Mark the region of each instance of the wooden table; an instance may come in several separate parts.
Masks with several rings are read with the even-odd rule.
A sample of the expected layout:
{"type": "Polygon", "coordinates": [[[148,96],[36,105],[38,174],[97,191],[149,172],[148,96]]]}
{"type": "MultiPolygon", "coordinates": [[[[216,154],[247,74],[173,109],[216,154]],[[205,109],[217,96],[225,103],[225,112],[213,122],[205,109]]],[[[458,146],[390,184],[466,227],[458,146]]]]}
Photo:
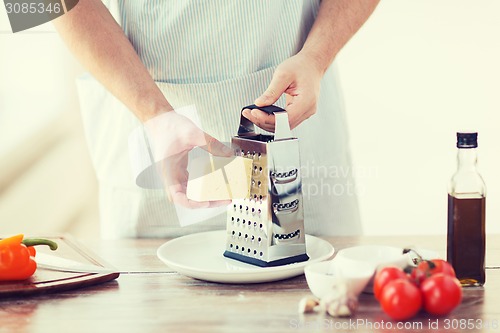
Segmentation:
{"type": "MultiPolygon", "coordinates": [[[[361,294],[359,311],[351,318],[337,319],[321,314],[299,315],[298,303],[301,298],[311,295],[303,275],[279,282],[250,285],[228,285],[204,282],[179,275],[164,265],[156,256],[156,249],[167,240],[148,239],[107,241],[94,240],[81,241],[102,258],[118,268],[122,274],[117,280],[88,288],[27,298],[0,300],[0,332],[93,332],[233,332],[354,331],[365,332],[414,331],[434,332],[437,324],[440,330],[449,332],[480,331],[479,326],[489,325],[488,332],[500,332],[500,235],[493,235],[487,239],[487,281],[484,287],[464,289],[463,303],[447,317],[435,319],[423,313],[400,327],[381,311],[380,307],[371,295],[361,294]]],[[[404,246],[411,244],[445,253],[446,240],[444,236],[405,237],[337,237],[325,238],[333,244],[336,250],[360,244],[381,244],[404,246]]]]}

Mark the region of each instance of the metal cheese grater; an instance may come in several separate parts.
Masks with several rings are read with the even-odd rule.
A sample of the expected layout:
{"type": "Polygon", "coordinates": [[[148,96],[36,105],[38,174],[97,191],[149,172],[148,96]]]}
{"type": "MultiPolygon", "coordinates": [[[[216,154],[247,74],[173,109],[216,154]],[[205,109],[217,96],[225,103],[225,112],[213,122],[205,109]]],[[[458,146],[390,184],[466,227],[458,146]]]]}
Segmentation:
{"type": "Polygon", "coordinates": [[[309,260],[306,251],[302,198],[298,139],[292,137],[286,111],[276,106],[258,107],[253,104],[242,109],[259,109],[275,116],[275,135],[256,134],[253,123],[241,115],[238,135],[232,138],[231,145],[236,155],[253,159],[252,172],[252,183],[249,197],[242,199],[234,199],[228,208],[227,221],[227,238],[224,256],[248,263],[264,267],[281,265],[309,260]]]}

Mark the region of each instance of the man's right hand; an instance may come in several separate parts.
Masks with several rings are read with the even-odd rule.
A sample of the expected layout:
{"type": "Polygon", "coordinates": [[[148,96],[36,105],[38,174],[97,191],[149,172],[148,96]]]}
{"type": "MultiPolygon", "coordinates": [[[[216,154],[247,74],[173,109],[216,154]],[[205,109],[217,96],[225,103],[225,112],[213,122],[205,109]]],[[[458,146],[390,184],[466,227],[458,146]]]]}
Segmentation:
{"type": "Polygon", "coordinates": [[[189,208],[207,208],[230,204],[226,201],[208,201],[202,202],[191,200],[186,196],[186,191],[189,174],[187,170],[188,164],[188,153],[197,146],[214,155],[228,157],[232,156],[232,150],[213,137],[203,131],[198,127],[188,118],[173,111],[169,111],[148,121],[144,124],[153,152],[156,161],[161,160],[161,167],[159,171],[161,175],[166,193],[170,201],[176,204],[189,208]]]}

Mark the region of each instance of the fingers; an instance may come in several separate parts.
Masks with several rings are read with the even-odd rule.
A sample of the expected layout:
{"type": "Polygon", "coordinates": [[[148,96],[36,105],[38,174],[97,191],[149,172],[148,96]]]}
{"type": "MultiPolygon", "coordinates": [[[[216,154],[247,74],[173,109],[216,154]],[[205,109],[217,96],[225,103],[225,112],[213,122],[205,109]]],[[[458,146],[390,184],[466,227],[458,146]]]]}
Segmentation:
{"type": "Polygon", "coordinates": [[[275,126],[275,122],[274,115],[270,114],[267,113],[258,109],[245,109],[242,114],[243,116],[259,127],[265,130],[270,132],[274,132],[275,126]]]}
{"type": "Polygon", "coordinates": [[[185,190],[182,186],[178,185],[173,185],[168,188],[169,199],[175,204],[183,206],[183,207],[196,209],[201,208],[208,208],[211,204],[208,202],[199,202],[188,199],[185,190]]]}
{"type": "MultiPolygon", "coordinates": [[[[254,101],[254,104],[258,106],[265,106],[273,104],[280,98],[283,93],[286,93],[287,105],[287,110],[291,129],[295,128],[302,122],[310,117],[316,111],[315,102],[317,98],[316,93],[310,89],[307,80],[301,79],[302,76],[297,76],[297,68],[293,66],[284,66],[285,62],[277,68],[269,85],[265,92],[254,101]]],[[[269,115],[259,110],[256,109],[252,110],[244,110],[242,115],[264,130],[271,132],[275,132],[275,121],[273,115],[269,115]]]]}
{"type": "Polygon", "coordinates": [[[203,149],[215,156],[229,157],[233,156],[233,150],[229,147],[228,147],[210,135],[206,133],[204,133],[206,145],[201,147],[203,149]]]}
{"type": "Polygon", "coordinates": [[[270,105],[276,102],[280,97],[288,88],[292,82],[292,76],[287,72],[276,70],[273,75],[273,77],[268,87],[265,92],[254,101],[254,104],[258,106],[265,106],[270,105]]]}
{"type": "Polygon", "coordinates": [[[170,184],[167,185],[166,190],[168,200],[173,203],[187,208],[195,209],[216,207],[226,205],[232,202],[230,201],[197,201],[189,199],[186,194],[187,184],[188,177],[184,177],[188,172],[179,172],[183,175],[178,179],[170,179],[170,184]]]}
{"type": "MultiPolygon", "coordinates": [[[[186,193],[187,189],[187,185],[189,178],[189,172],[187,171],[188,161],[188,152],[183,152],[165,159],[161,165],[161,170],[164,183],[164,187],[169,201],[177,205],[192,209],[209,208],[222,206],[226,206],[232,202],[227,200],[215,201],[195,201],[188,198],[186,193]]],[[[207,141],[212,143],[205,146],[216,150],[221,149],[222,143],[212,138],[207,140],[207,141]]]]}
{"type": "Polygon", "coordinates": [[[197,201],[189,199],[186,194],[185,189],[181,186],[177,186],[173,185],[175,186],[170,186],[167,192],[168,197],[169,201],[170,201],[177,205],[192,209],[208,208],[212,208],[224,206],[231,204],[231,200],[207,201],[197,201]]]}
{"type": "Polygon", "coordinates": [[[232,203],[231,200],[221,200],[217,201],[209,201],[209,208],[221,207],[222,206],[227,206],[232,203]]]}
{"type": "MultiPolygon", "coordinates": [[[[286,109],[288,114],[290,128],[293,129],[313,115],[316,111],[316,104],[314,98],[308,98],[301,96],[291,96],[287,95],[287,105],[286,109]]],[[[271,132],[275,132],[275,122],[274,115],[272,115],[257,109],[249,110],[251,109],[245,109],[242,114],[253,123],[264,130],[271,132]]]]}
{"type": "Polygon", "coordinates": [[[295,128],[310,117],[316,113],[316,105],[315,100],[310,98],[308,99],[297,96],[290,99],[290,101],[287,105],[286,109],[288,114],[290,127],[291,129],[295,128]]]}

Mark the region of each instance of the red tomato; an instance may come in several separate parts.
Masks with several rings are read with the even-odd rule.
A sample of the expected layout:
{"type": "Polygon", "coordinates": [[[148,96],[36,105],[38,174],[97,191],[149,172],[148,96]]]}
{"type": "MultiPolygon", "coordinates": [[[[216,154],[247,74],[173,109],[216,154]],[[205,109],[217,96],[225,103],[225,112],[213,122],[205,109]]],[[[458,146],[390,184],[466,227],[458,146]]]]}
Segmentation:
{"type": "Polygon", "coordinates": [[[462,299],[462,288],[457,278],[442,273],[438,273],[431,276],[423,281],[420,287],[423,297],[423,306],[426,312],[432,315],[440,316],[441,315],[445,315],[451,312],[455,307],[459,305],[462,299]]]}
{"type": "Polygon", "coordinates": [[[443,273],[446,275],[453,276],[451,277],[456,277],[455,272],[451,264],[444,260],[440,259],[434,259],[430,261],[436,266],[431,270],[432,274],[443,273]]]}
{"type": "Polygon", "coordinates": [[[418,287],[413,283],[407,279],[397,279],[389,282],[383,289],[380,297],[380,303],[385,313],[389,315],[392,319],[400,321],[409,319],[416,315],[421,308],[422,304],[422,294],[418,287]]]}
{"type": "Polygon", "coordinates": [[[419,263],[417,267],[413,269],[411,273],[411,277],[417,284],[421,284],[424,280],[433,275],[438,273],[442,273],[450,276],[455,277],[455,272],[451,264],[444,260],[440,259],[434,259],[432,260],[424,260],[419,263]]]}
{"type": "Polygon", "coordinates": [[[379,300],[383,289],[390,281],[398,279],[407,279],[407,275],[401,268],[397,267],[393,267],[389,266],[390,267],[385,267],[377,271],[374,278],[373,290],[376,299],[379,300]]]}

